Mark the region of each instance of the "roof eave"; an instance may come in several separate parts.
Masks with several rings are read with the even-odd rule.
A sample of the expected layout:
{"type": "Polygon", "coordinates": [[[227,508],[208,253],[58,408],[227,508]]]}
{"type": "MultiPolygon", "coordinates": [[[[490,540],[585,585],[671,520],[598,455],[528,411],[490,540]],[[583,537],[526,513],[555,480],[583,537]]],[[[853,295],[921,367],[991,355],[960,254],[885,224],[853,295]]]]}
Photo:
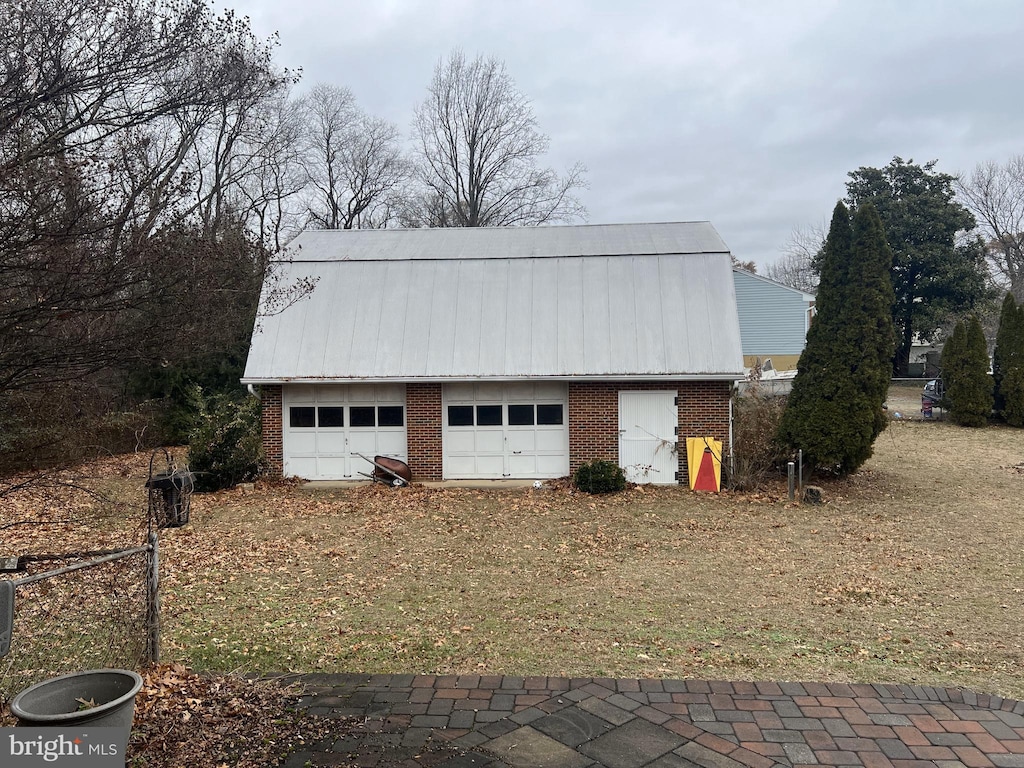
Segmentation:
{"type": "Polygon", "coordinates": [[[420,377],[400,376],[391,377],[381,376],[353,377],[245,377],[240,380],[241,385],[318,384],[357,383],[443,383],[470,382],[505,382],[535,380],[576,382],[585,381],[611,381],[618,382],[641,381],[735,381],[746,378],[746,373],[740,372],[702,373],[644,374],[617,374],[502,376],[424,376],[420,377]]]}

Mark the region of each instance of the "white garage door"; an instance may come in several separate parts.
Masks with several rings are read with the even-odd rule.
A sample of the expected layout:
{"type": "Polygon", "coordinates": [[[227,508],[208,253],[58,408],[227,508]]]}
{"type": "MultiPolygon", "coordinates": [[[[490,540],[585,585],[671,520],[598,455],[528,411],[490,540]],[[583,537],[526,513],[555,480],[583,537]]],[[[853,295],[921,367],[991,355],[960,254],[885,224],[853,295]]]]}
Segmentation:
{"type": "Polygon", "coordinates": [[[371,473],[374,466],[356,455],[361,454],[370,458],[381,455],[407,460],[407,449],[405,419],[405,385],[335,384],[317,385],[288,385],[283,388],[283,475],[315,479],[361,479],[359,472],[371,473]]]}
{"type": "Polygon", "coordinates": [[[513,383],[454,384],[445,385],[443,403],[443,475],[448,479],[553,478],[565,476],[569,471],[567,386],[557,382],[517,382],[513,383]]]}

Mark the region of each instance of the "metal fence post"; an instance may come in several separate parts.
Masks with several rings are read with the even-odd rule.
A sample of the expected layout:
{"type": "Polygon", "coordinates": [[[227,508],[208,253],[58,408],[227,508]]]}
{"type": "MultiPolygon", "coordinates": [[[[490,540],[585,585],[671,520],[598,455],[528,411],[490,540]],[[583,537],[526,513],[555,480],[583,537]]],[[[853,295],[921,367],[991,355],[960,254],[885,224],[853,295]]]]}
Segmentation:
{"type": "Polygon", "coordinates": [[[159,550],[158,537],[156,531],[150,531],[148,538],[149,546],[148,554],[147,585],[147,624],[146,660],[148,664],[155,664],[159,662],[160,609],[159,590],[159,550]]]}

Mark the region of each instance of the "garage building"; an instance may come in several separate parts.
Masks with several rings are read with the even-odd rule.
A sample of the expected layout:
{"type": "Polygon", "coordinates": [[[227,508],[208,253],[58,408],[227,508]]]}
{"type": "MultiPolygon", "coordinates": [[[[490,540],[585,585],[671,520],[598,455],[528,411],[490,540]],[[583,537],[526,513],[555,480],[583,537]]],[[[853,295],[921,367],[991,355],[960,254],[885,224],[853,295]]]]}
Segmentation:
{"type": "Polygon", "coordinates": [[[732,383],[744,374],[730,253],[708,222],[514,228],[305,231],[273,263],[242,383],[259,386],[263,400],[264,446],[273,472],[312,479],[350,479],[370,468],[360,456],[387,455],[408,462],[417,481],[518,478],[541,479],[564,477],[592,458],[616,460],[635,482],[680,483],[686,480],[685,437],[712,436],[728,445],[732,383]],[[282,304],[282,287],[313,285],[305,295],[282,304]]]}

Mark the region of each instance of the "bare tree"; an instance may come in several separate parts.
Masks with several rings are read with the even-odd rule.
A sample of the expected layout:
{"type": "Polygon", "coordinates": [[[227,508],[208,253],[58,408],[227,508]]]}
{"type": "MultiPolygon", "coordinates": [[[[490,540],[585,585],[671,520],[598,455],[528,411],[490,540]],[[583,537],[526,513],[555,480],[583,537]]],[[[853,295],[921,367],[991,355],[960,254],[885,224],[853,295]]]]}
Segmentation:
{"type": "Polygon", "coordinates": [[[799,227],[794,229],[789,240],[784,247],[782,257],[765,267],[765,275],[775,281],[810,294],[815,294],[818,285],[817,258],[823,247],[825,238],[823,225],[813,227],[799,227]]]}
{"type": "Polygon", "coordinates": [[[735,255],[730,254],[733,267],[743,270],[752,274],[757,274],[757,265],[753,260],[743,261],[739,260],[735,255]]]}
{"type": "Polygon", "coordinates": [[[533,225],[584,218],[585,210],[574,194],[585,185],[585,168],[578,163],[563,176],[538,164],[550,144],[547,136],[539,132],[530,102],[516,87],[501,61],[479,57],[468,63],[461,51],[454,51],[446,61],[438,61],[425,101],[416,108],[414,126],[418,180],[426,190],[417,198],[426,205],[414,206],[411,224],[431,226],[488,226],[533,225]]]}
{"type": "Polygon", "coordinates": [[[216,327],[183,334],[205,315],[213,325],[226,325],[223,314],[200,311],[186,317],[200,299],[222,308],[227,290],[240,295],[229,303],[250,326],[263,264],[259,249],[253,249],[233,190],[252,166],[248,158],[259,133],[253,120],[262,102],[294,79],[271,64],[272,43],[254,38],[246,21],[231,13],[215,16],[204,0],[94,0],[88,3],[26,0],[0,4],[0,257],[0,393],[65,384],[91,375],[129,368],[159,349],[163,355],[197,344],[216,327]]]}
{"type": "Polygon", "coordinates": [[[309,223],[316,227],[326,229],[346,229],[386,225],[393,212],[393,195],[408,177],[408,166],[402,155],[397,127],[385,120],[366,115],[358,106],[351,92],[347,89],[320,83],[296,104],[302,147],[302,162],[308,187],[305,196],[309,223]]]}
{"type": "Polygon", "coordinates": [[[260,140],[252,147],[253,163],[251,171],[242,178],[237,186],[237,195],[244,200],[239,207],[248,212],[247,228],[257,237],[264,251],[275,254],[302,228],[305,216],[298,195],[306,187],[305,173],[302,164],[300,138],[301,130],[292,105],[286,97],[271,99],[264,105],[260,121],[260,140]]]}
{"type": "Polygon", "coordinates": [[[992,162],[979,164],[967,178],[961,177],[956,180],[956,189],[965,206],[975,216],[984,241],[986,254],[993,276],[1003,289],[1011,291],[1018,302],[1024,301],[1024,155],[1016,155],[1002,165],[992,162]]]}

